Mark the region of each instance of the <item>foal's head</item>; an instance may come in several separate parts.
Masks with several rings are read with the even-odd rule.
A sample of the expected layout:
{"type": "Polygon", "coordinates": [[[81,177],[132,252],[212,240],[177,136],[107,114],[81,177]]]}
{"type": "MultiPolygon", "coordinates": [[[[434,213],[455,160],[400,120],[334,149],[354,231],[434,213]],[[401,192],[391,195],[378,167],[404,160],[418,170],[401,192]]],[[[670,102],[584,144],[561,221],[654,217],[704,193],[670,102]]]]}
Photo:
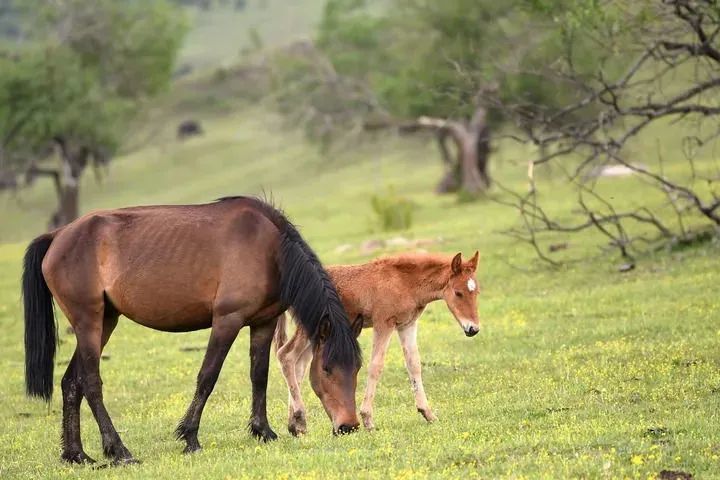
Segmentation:
{"type": "Polygon", "coordinates": [[[460,252],[451,261],[450,278],[443,291],[443,297],[448,307],[464,331],[466,336],[471,337],[479,332],[480,326],[477,311],[478,284],[475,275],[480,254],[476,251],[475,255],[467,262],[463,262],[460,252]]]}
{"type": "Polygon", "coordinates": [[[338,339],[339,329],[331,325],[327,319],[323,320],[314,349],[309,375],[312,387],[319,398],[332,422],[334,434],[346,434],[357,430],[359,423],[357,418],[355,396],[358,372],[361,365],[361,360],[356,339],[362,328],[362,317],[358,317],[352,325],[352,330],[344,328],[352,337],[345,339],[338,339]]]}

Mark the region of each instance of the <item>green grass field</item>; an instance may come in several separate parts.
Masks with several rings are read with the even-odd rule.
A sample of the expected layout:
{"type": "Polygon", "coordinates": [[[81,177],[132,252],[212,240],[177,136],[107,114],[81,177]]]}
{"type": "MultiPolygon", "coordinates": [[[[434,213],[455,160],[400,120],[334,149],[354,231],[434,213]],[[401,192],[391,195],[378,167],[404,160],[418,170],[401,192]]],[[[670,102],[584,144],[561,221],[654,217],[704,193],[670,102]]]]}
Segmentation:
{"type": "MultiPolygon", "coordinates": [[[[232,351],[206,410],[199,435],[205,451],[185,457],[172,432],[191,398],[208,333],[160,334],[123,319],[107,348],[102,367],[106,404],[129,449],[145,463],[138,466],[101,470],[63,465],[59,460],[61,404],[58,383],[76,342],[60,318],[60,347],[55,374],[56,394],[49,406],[24,397],[23,376],[22,315],[19,299],[20,260],[27,241],[41,229],[53,204],[53,191],[43,182],[15,197],[2,197],[0,269],[0,369],[3,373],[0,442],[0,478],[317,478],[340,477],[383,478],[476,476],[482,478],[654,478],[662,469],[681,470],[702,478],[720,477],[720,321],[718,246],[710,243],[691,249],[642,257],[635,271],[617,274],[618,259],[607,255],[557,270],[539,265],[528,248],[497,233],[518,222],[513,212],[488,199],[468,204],[430,193],[441,169],[432,143],[382,139],[326,159],[291,131],[277,137],[278,120],[259,111],[206,120],[208,135],[180,144],[173,140],[171,124],[153,145],[116,161],[101,185],[87,175],[82,192],[84,210],[133,204],[196,202],[236,193],[270,189],[327,263],[367,260],[357,247],[364,240],[398,235],[376,232],[368,197],[391,186],[417,204],[413,228],[401,235],[413,238],[444,238],[433,250],[482,252],[480,312],[485,329],[473,339],[466,338],[442,303],[433,304],[421,320],[419,337],[426,390],[440,421],[428,426],[417,413],[397,341],[392,344],[376,399],[376,430],[333,439],[329,422],[308,385],[304,387],[309,410],[309,435],[296,440],[286,432],[286,388],[274,360],[269,389],[269,419],[280,437],[274,444],[257,444],[245,430],[250,408],[248,341],[244,331],[232,351]],[[336,247],[348,242],[354,249],[340,255],[336,247]]],[[[524,150],[500,146],[495,162],[495,178],[518,190],[524,185],[524,150]]],[[[99,433],[89,410],[84,404],[82,429],[86,451],[95,458],[101,457],[99,433]]],[[[646,194],[635,179],[607,179],[603,188],[636,202],[646,194]]],[[[570,210],[574,198],[559,185],[546,181],[541,191],[554,211],[570,210]]],[[[571,238],[567,255],[593,256],[604,241],[596,237],[571,238]]],[[[367,331],[360,337],[364,351],[369,353],[370,337],[367,331]]],[[[357,398],[361,400],[366,370],[362,370],[357,398]]]]}

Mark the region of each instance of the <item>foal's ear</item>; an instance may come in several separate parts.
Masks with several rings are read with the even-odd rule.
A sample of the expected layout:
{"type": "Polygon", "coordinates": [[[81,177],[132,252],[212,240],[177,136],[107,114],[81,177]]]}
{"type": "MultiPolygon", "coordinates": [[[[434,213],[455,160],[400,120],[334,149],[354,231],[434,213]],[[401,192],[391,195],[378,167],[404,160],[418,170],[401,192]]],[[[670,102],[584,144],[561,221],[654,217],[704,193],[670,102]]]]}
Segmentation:
{"type": "Polygon", "coordinates": [[[353,322],[351,328],[353,333],[357,338],[360,335],[363,327],[363,323],[364,323],[362,315],[358,315],[354,321],[353,322]]]}
{"type": "Polygon", "coordinates": [[[451,269],[454,274],[460,274],[462,270],[462,257],[461,253],[457,253],[452,260],[451,265],[451,269]]]}
{"type": "Polygon", "coordinates": [[[330,335],[330,331],[331,327],[329,319],[327,317],[323,317],[319,326],[318,335],[319,340],[323,342],[327,340],[330,335]]]}
{"type": "Polygon", "coordinates": [[[473,272],[476,271],[479,259],[479,253],[480,252],[476,251],[473,257],[468,261],[468,265],[472,270],[473,272]]]}

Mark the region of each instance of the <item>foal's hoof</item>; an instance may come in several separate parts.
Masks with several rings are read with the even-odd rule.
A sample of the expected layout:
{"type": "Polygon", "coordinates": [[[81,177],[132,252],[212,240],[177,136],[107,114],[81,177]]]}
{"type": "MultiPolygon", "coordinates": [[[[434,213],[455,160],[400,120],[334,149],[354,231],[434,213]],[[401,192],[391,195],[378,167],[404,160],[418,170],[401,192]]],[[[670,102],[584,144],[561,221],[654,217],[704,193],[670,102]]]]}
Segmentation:
{"type": "Polygon", "coordinates": [[[305,415],[303,411],[297,411],[290,417],[288,425],[288,429],[289,433],[296,437],[303,435],[307,433],[307,428],[305,415]]]}
{"type": "Polygon", "coordinates": [[[428,423],[432,423],[438,420],[438,419],[429,408],[425,409],[419,408],[417,410],[424,418],[428,423]]]}
{"type": "Polygon", "coordinates": [[[362,419],[364,428],[369,431],[375,430],[375,426],[373,420],[373,416],[371,412],[367,411],[363,411],[361,410],[360,414],[362,419]]]}
{"type": "Polygon", "coordinates": [[[307,432],[306,428],[297,424],[288,424],[288,432],[292,435],[296,437],[299,437],[306,434],[307,432]]]}
{"type": "Polygon", "coordinates": [[[71,464],[93,464],[97,462],[82,451],[80,452],[64,452],[61,456],[62,460],[71,464]]]}
{"type": "Polygon", "coordinates": [[[268,426],[259,426],[251,424],[250,429],[252,436],[259,440],[263,442],[267,442],[276,440],[278,438],[274,431],[268,426]]]}

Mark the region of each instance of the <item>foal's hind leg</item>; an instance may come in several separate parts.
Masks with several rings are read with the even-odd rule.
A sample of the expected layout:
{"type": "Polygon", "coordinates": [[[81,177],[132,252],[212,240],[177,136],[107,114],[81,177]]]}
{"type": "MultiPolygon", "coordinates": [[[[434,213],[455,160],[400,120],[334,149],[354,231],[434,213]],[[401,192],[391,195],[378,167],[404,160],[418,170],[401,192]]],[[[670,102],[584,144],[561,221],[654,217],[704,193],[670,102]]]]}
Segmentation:
{"type": "Polygon", "coordinates": [[[100,313],[88,310],[72,315],[78,343],[77,353],[80,369],[80,375],[84,395],[99,426],[105,456],[113,459],[113,464],[122,464],[137,463],[122,441],[111,420],[103,401],[102,384],[99,369],[100,355],[104,341],[106,341],[115,325],[117,320],[103,321],[100,313]],[[108,331],[104,332],[104,324],[108,324],[108,331]]]}
{"type": "Polygon", "coordinates": [[[250,376],[252,384],[252,413],[249,425],[250,430],[253,436],[265,442],[277,439],[277,436],[268,423],[266,408],[266,398],[271,344],[276,325],[276,318],[262,325],[251,326],[250,352],[251,362],[251,369],[250,376]]]}
{"type": "Polygon", "coordinates": [[[183,439],[187,443],[183,453],[191,453],[202,449],[197,436],[202,412],[209,396],[213,390],[225,359],[239,331],[240,327],[231,322],[224,323],[220,321],[213,324],[207,350],[197,380],[196,390],[192,401],[185,415],[175,431],[178,440],[183,439]]]}
{"type": "MultiPolygon", "coordinates": [[[[63,448],[62,459],[70,463],[95,463],[95,461],[84,452],[80,434],[80,407],[83,396],[83,391],[78,358],[77,348],[69,363],[61,383],[62,388],[63,400],[62,443],[63,448]]],[[[104,347],[117,324],[118,316],[115,312],[105,315],[102,336],[102,346],[104,347]]]]}
{"type": "Polygon", "coordinates": [[[288,386],[288,431],[295,436],[306,433],[306,418],[305,409],[301,395],[300,385],[304,374],[305,364],[312,355],[312,350],[309,342],[302,328],[297,328],[294,335],[291,340],[284,345],[278,350],[277,355],[281,365],[281,370],[288,386]]]}

